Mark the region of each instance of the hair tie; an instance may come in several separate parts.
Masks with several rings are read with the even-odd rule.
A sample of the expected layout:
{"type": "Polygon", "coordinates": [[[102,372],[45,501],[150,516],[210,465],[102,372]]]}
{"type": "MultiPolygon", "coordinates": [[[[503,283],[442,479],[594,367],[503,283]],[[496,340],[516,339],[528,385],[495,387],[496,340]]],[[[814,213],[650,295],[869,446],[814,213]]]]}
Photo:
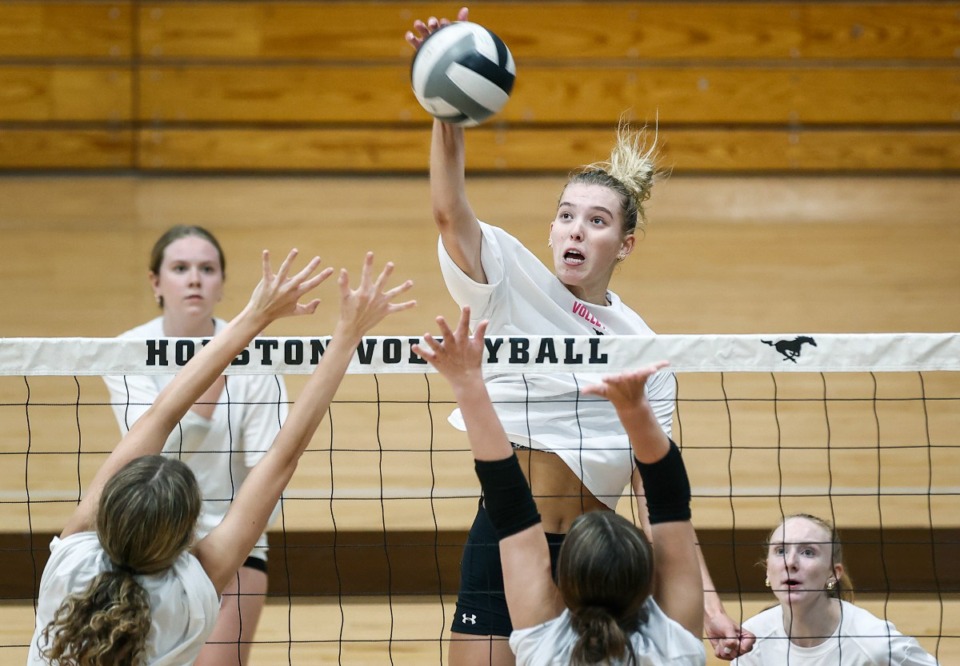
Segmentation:
{"type": "Polygon", "coordinates": [[[131,576],[139,575],[139,572],[134,568],[126,564],[122,564],[112,563],[115,570],[122,572],[131,576]]]}

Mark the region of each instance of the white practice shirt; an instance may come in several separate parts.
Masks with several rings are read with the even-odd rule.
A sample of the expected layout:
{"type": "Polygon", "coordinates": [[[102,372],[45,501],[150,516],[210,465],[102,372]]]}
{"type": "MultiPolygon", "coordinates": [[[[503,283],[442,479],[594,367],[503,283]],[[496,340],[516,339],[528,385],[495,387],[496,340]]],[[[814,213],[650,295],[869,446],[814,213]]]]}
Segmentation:
{"type": "MultiPolygon", "coordinates": [[[[648,598],[644,605],[649,617],[639,631],[631,635],[631,643],[637,658],[636,666],[705,666],[706,656],[702,641],[664,614],[652,598],[648,598]]],[[[517,666],[569,666],[571,653],[578,637],[570,622],[570,612],[565,610],[559,617],[538,626],[514,631],[510,635],[509,644],[516,657],[517,666]]]]}
{"type": "MultiPolygon", "coordinates": [[[[288,412],[288,399],[283,377],[268,375],[229,375],[226,380],[226,389],[221,395],[209,421],[190,410],[168,438],[162,451],[166,455],[177,457],[189,466],[197,478],[204,504],[197,527],[197,539],[203,538],[222,521],[236,493],[252,468],[271,446],[288,412]]],[[[104,378],[111,395],[111,401],[122,435],[147,411],[160,392],[173,378],[174,374],[148,375],[108,376],[104,378]]],[[[118,336],[125,339],[164,339],[162,316],[118,336]]],[[[267,536],[263,534],[251,554],[263,559],[267,557],[267,536]]],[[[215,333],[219,333],[227,323],[217,318],[215,333]]],[[[270,522],[279,512],[276,508],[270,522]]]]}
{"type": "Polygon", "coordinates": [[[819,645],[812,647],[799,647],[788,640],[783,624],[783,611],[780,604],[762,612],[743,623],[743,627],[758,636],[752,651],[733,662],[737,666],[936,666],[937,661],[922,648],[915,638],[903,635],[889,622],[880,619],[864,609],[841,600],[841,621],[832,636],[819,645]]]}
{"type": "MultiPolygon", "coordinates": [[[[147,642],[147,666],[183,666],[193,663],[214,628],[219,612],[220,602],[218,594],[199,561],[186,551],[164,572],[152,575],[136,575],[136,579],[147,592],[151,615],[151,627],[147,642]]],[[[39,646],[43,631],[52,620],[56,612],[69,595],[84,591],[96,576],[112,567],[95,532],[80,532],[62,539],[55,537],[50,544],[51,555],[41,578],[35,629],[26,666],[50,666],[40,655],[39,646]]]]}
{"type": "MultiPolygon", "coordinates": [[[[631,446],[612,404],[603,398],[581,395],[579,388],[600,382],[601,376],[617,371],[613,368],[604,372],[532,375],[504,374],[487,376],[486,384],[498,415],[511,442],[558,454],[594,496],[614,510],[629,481],[634,464],[631,446]]],[[[609,305],[602,306],[578,300],[536,256],[505,230],[481,222],[482,237],[481,258],[487,284],[474,282],[454,263],[440,240],[438,244],[440,267],[450,294],[460,306],[471,306],[471,326],[489,319],[488,336],[563,335],[655,335],[638,314],[624,304],[616,294],[608,292],[609,305]]],[[[662,370],[647,381],[647,394],[660,425],[670,436],[676,392],[673,374],[662,370]]],[[[466,429],[458,409],[450,416],[450,422],[461,431],[466,429]]]]}

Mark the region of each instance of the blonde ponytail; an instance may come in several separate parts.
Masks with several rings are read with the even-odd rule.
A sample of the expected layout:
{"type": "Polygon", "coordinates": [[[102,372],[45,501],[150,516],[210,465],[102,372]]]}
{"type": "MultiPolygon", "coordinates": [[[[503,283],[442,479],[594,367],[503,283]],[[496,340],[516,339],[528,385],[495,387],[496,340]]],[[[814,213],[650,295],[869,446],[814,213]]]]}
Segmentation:
{"type": "Polygon", "coordinates": [[[597,162],[581,167],[572,173],[568,183],[598,184],[607,187],[620,194],[624,219],[624,235],[634,233],[638,227],[642,230],[646,222],[644,204],[650,197],[653,185],[665,175],[656,165],[657,151],[657,137],[655,132],[652,140],[648,140],[646,129],[632,130],[628,122],[622,119],[618,126],[616,143],[608,160],[597,162]]]}

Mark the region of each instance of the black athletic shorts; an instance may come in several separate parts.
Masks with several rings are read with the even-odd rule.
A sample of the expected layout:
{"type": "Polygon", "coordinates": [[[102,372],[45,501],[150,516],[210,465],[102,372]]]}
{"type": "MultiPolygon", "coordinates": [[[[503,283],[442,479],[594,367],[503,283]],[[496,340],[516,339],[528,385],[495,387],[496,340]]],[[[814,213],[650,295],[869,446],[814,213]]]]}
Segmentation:
{"type": "MultiPolygon", "coordinates": [[[[498,541],[494,528],[482,503],[481,499],[476,517],[470,530],[461,561],[459,594],[451,629],[454,633],[509,637],[512,629],[506,602],[498,541]]],[[[546,534],[550,552],[552,569],[555,577],[557,559],[565,534],[546,534]]]]}
{"type": "Polygon", "coordinates": [[[254,556],[248,556],[241,566],[267,573],[267,562],[265,559],[254,556]]]}

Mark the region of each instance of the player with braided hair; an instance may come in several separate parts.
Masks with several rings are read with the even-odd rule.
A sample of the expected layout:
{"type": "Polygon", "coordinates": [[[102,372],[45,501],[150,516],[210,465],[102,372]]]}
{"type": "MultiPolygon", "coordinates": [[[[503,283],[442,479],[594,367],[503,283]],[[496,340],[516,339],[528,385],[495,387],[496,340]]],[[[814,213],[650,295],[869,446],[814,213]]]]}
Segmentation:
{"type": "MultiPolygon", "coordinates": [[[[435,120],[433,127],[430,160],[430,182],[434,219],[440,234],[438,249],[441,270],[450,294],[461,307],[471,307],[473,325],[487,319],[490,335],[655,335],[649,326],[609,288],[615,268],[631,254],[645,222],[645,204],[658,177],[655,142],[621,122],[610,159],[576,169],[563,189],[549,231],[553,270],[504,229],[479,221],[466,196],[464,129],[435,120]]],[[[554,559],[565,534],[578,516],[588,512],[614,508],[631,480],[638,499],[643,497],[642,483],[636,473],[628,438],[610,402],[580,394],[581,387],[601,380],[595,373],[506,376],[489,376],[486,385],[504,429],[515,448],[536,500],[554,559]]],[[[461,560],[460,592],[452,627],[450,664],[510,664],[514,660],[506,641],[511,629],[497,539],[482,499],[461,560]]],[[[716,645],[718,655],[730,659],[749,648],[750,640],[725,613],[715,592],[706,594],[707,635],[726,638],[716,645]]],[[[665,435],[671,434],[676,386],[671,372],[658,372],[645,384],[650,405],[665,435]]],[[[432,17],[415,23],[405,38],[416,50],[431,33],[451,21],[432,17]]],[[[460,411],[450,416],[454,427],[466,430],[460,411]]],[[[456,20],[467,21],[468,8],[461,8],[456,20]]],[[[704,590],[713,588],[704,567],[704,590]]]]}

